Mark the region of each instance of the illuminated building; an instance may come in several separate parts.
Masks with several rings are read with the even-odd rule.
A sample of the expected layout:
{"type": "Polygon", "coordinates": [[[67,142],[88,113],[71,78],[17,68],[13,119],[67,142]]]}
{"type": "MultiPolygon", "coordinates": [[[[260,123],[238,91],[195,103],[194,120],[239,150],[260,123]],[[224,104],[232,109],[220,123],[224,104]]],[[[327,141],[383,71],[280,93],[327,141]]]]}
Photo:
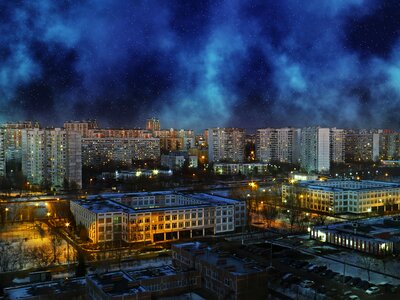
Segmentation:
{"type": "Polygon", "coordinates": [[[98,129],[98,125],[96,120],[87,120],[85,121],[70,121],[64,122],[64,129],[68,131],[76,131],[80,133],[83,138],[88,137],[89,135],[89,131],[94,129],[98,129]]]}
{"type": "Polygon", "coordinates": [[[71,184],[74,183],[80,188],[82,184],[81,138],[80,133],[73,131],[66,131],[59,128],[51,129],[22,129],[22,172],[29,182],[34,185],[49,184],[52,188],[59,189],[64,187],[65,183],[71,184]]]}
{"type": "Polygon", "coordinates": [[[100,195],[104,200],[96,200],[99,196],[92,196],[85,200],[70,201],[71,210],[77,224],[82,224],[88,231],[89,237],[94,243],[121,240],[128,242],[153,242],[227,233],[231,233],[243,228],[246,223],[246,207],[245,202],[207,194],[179,194],[181,193],[165,192],[150,192],[122,194],[108,194],[100,195]]]}
{"type": "Polygon", "coordinates": [[[176,151],[172,152],[169,152],[171,153],[161,155],[161,166],[167,167],[172,170],[174,170],[181,169],[184,165],[186,161],[188,166],[190,168],[197,168],[198,164],[198,157],[196,156],[191,155],[186,151],[176,151]]]}
{"type": "Polygon", "coordinates": [[[301,167],[308,173],[315,172],[319,172],[324,173],[329,172],[330,166],[330,128],[311,127],[306,128],[302,128],[301,133],[300,163],[301,167]]]}
{"type": "Polygon", "coordinates": [[[163,152],[172,151],[183,150],[187,150],[195,147],[195,136],[193,130],[189,130],[181,129],[180,130],[171,128],[171,129],[153,130],[153,136],[160,139],[160,147],[163,152]]]}
{"type": "Polygon", "coordinates": [[[330,131],[330,161],[334,163],[344,163],[345,161],[345,133],[343,129],[331,128],[330,131]]]}
{"type": "Polygon", "coordinates": [[[382,217],[380,218],[371,218],[364,220],[359,220],[334,224],[330,224],[325,226],[316,226],[310,229],[310,238],[331,244],[377,256],[383,256],[392,254],[394,251],[398,253],[399,237],[400,231],[399,229],[400,221],[398,217],[382,217]]]}
{"type": "Polygon", "coordinates": [[[22,129],[27,129],[40,128],[40,124],[38,122],[26,121],[25,122],[7,123],[0,125],[0,176],[4,176],[7,172],[10,173],[21,170],[22,158],[22,129]]]}
{"type": "Polygon", "coordinates": [[[242,174],[247,176],[250,175],[258,175],[267,174],[268,172],[268,168],[269,164],[267,163],[214,163],[213,166],[214,173],[220,175],[229,175],[242,174]]]}
{"type": "Polygon", "coordinates": [[[301,207],[312,210],[334,213],[364,213],[390,211],[396,211],[399,209],[400,197],[400,184],[398,183],[361,180],[363,181],[347,180],[333,180],[321,181],[301,181],[295,185],[291,184],[286,184],[282,185],[282,198],[285,202],[290,195],[294,195],[299,202],[301,207]]]}
{"type": "Polygon", "coordinates": [[[290,128],[281,128],[277,129],[271,128],[267,128],[263,129],[258,129],[256,133],[256,157],[258,161],[265,162],[295,163],[298,163],[299,157],[300,129],[290,128]]]}
{"type": "Polygon", "coordinates": [[[82,157],[83,165],[88,166],[104,165],[110,162],[117,162],[125,166],[131,166],[133,161],[144,160],[158,160],[160,157],[160,141],[156,138],[84,138],[82,141],[82,157]]]}
{"type": "Polygon", "coordinates": [[[146,120],[146,130],[153,131],[160,130],[160,123],[159,119],[154,118],[150,118],[146,120]]]}
{"type": "Polygon", "coordinates": [[[245,155],[245,130],[238,128],[209,128],[208,131],[208,153],[209,153],[208,157],[210,162],[243,162],[245,155]]]}
{"type": "Polygon", "coordinates": [[[365,130],[351,130],[346,132],[345,143],[345,150],[346,162],[363,161],[377,161],[380,156],[379,150],[380,138],[380,133],[375,131],[365,130]]]}

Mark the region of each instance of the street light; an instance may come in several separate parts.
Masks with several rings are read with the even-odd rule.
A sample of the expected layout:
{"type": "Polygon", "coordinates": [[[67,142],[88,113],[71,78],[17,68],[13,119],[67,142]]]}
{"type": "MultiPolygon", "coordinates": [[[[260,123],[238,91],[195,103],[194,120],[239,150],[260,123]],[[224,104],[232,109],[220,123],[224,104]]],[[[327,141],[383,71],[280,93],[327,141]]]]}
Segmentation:
{"type": "Polygon", "coordinates": [[[7,222],[8,217],[8,213],[9,209],[7,206],[5,209],[6,216],[5,214],[5,221],[7,222]]]}
{"type": "MultiPolygon", "coordinates": [[[[66,276],[69,276],[69,244],[67,240],[66,239],[67,245],[67,271],[68,275],[66,276]]],[[[67,228],[68,229],[70,225],[70,223],[68,222],[66,222],[65,225],[67,228]]]]}

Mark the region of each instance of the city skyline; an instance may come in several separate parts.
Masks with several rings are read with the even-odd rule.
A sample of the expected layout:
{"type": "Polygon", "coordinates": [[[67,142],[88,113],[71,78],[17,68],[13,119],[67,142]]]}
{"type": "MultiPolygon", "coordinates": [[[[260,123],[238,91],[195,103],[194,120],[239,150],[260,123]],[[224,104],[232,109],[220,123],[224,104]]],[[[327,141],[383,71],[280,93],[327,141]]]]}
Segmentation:
{"type": "Polygon", "coordinates": [[[261,122],[275,128],[285,125],[301,127],[319,124],[324,127],[398,127],[398,116],[393,113],[400,105],[398,40],[400,3],[391,0],[309,1],[305,4],[294,1],[248,1],[162,2],[154,1],[138,4],[119,2],[55,2],[41,1],[2,4],[1,45],[0,89],[2,95],[0,103],[1,122],[16,119],[36,119],[45,124],[54,122],[62,117],[69,119],[96,118],[105,126],[111,124],[133,127],[143,123],[148,115],[158,115],[167,127],[203,129],[206,121],[209,127],[226,126],[257,128],[261,122]]]}

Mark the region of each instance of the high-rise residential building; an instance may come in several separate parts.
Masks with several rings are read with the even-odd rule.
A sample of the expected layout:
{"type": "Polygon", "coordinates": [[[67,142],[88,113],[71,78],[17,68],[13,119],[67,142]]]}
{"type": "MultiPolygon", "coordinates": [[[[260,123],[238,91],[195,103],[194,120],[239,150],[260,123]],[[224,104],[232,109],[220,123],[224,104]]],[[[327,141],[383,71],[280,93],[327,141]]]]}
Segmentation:
{"type": "Polygon", "coordinates": [[[153,136],[160,139],[160,147],[163,152],[175,151],[180,150],[187,150],[195,147],[195,135],[193,130],[189,130],[181,129],[180,130],[171,128],[172,129],[154,130],[153,132],[153,136]]]}
{"type": "Polygon", "coordinates": [[[363,161],[377,161],[380,156],[379,150],[380,138],[381,132],[374,130],[368,130],[363,129],[359,130],[350,130],[346,132],[345,141],[345,156],[346,162],[363,161]]]}
{"type": "Polygon", "coordinates": [[[115,162],[123,166],[130,167],[133,161],[148,160],[158,160],[160,157],[160,140],[157,138],[82,138],[82,157],[83,165],[88,166],[99,165],[97,166],[105,165],[111,162],[115,162]]]}
{"type": "Polygon", "coordinates": [[[10,173],[21,170],[21,161],[22,157],[21,150],[22,135],[21,130],[23,129],[36,128],[40,128],[40,124],[38,122],[28,121],[22,122],[17,122],[1,124],[0,127],[0,176],[4,176],[7,172],[10,173]]]}
{"type": "Polygon", "coordinates": [[[82,137],[88,137],[89,135],[89,130],[98,129],[98,124],[96,120],[87,120],[83,121],[68,121],[64,123],[64,129],[68,131],[76,131],[80,133],[82,137]]]}
{"type": "Polygon", "coordinates": [[[258,129],[256,135],[256,154],[257,160],[264,162],[298,163],[299,157],[300,129],[290,128],[281,128],[277,129],[269,128],[263,129],[258,129]]]}
{"type": "Polygon", "coordinates": [[[345,133],[343,129],[331,128],[330,131],[330,161],[334,163],[344,163],[345,161],[345,133]]]}
{"type": "Polygon", "coordinates": [[[88,135],[85,137],[92,138],[149,138],[153,137],[153,133],[151,131],[142,129],[132,128],[134,129],[89,129],[88,131],[88,135]]]}
{"type": "Polygon", "coordinates": [[[310,127],[301,129],[301,156],[300,160],[301,166],[305,171],[309,173],[314,172],[320,172],[324,173],[329,171],[330,167],[330,128],[310,127]]]}
{"type": "Polygon", "coordinates": [[[398,132],[395,132],[391,130],[383,130],[382,134],[380,136],[380,148],[379,150],[380,158],[386,160],[395,160],[399,158],[400,156],[399,149],[400,151],[400,136],[398,132]]]}
{"type": "Polygon", "coordinates": [[[245,130],[238,128],[210,128],[208,131],[209,162],[243,162],[245,154],[245,130]]]}
{"type": "Polygon", "coordinates": [[[75,131],[67,131],[59,128],[51,129],[22,129],[22,173],[32,185],[38,185],[48,183],[52,188],[59,189],[65,187],[66,184],[76,184],[78,188],[82,186],[81,138],[80,133],[75,131]]]}
{"type": "Polygon", "coordinates": [[[161,129],[160,124],[160,123],[159,119],[154,118],[150,118],[146,120],[146,129],[150,131],[154,131],[159,130],[161,129]]]}

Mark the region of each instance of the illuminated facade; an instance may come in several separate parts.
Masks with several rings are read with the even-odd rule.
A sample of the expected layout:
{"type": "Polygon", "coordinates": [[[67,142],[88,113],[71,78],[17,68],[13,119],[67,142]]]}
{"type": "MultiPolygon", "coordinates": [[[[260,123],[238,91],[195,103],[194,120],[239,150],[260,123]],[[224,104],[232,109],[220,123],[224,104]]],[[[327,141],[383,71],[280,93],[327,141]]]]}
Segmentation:
{"type": "Polygon", "coordinates": [[[208,131],[208,147],[209,153],[208,158],[210,162],[243,162],[245,154],[245,130],[238,128],[209,128],[208,131]]]}
{"type": "Polygon", "coordinates": [[[78,187],[82,187],[82,172],[81,149],[81,137],[79,133],[75,131],[66,131],[59,128],[51,129],[26,129],[22,130],[22,172],[30,184],[39,185],[47,182],[51,187],[56,189],[63,188],[66,182],[70,183],[75,183],[78,187]]]}
{"type": "Polygon", "coordinates": [[[310,238],[331,244],[370,254],[377,256],[384,256],[392,253],[398,250],[399,220],[395,217],[386,217],[382,218],[375,218],[350,222],[345,222],[334,224],[330,224],[326,226],[317,226],[310,229],[310,238]]]}
{"type": "Polygon", "coordinates": [[[277,129],[271,128],[266,128],[264,129],[258,129],[256,133],[256,157],[258,161],[265,162],[297,163],[299,159],[300,129],[290,128],[281,128],[277,129]]]}
{"type": "Polygon", "coordinates": [[[82,141],[82,161],[85,166],[106,164],[112,161],[118,162],[125,166],[132,166],[132,161],[139,160],[158,160],[160,157],[160,141],[156,138],[84,138],[82,141]]]}
{"type": "Polygon", "coordinates": [[[77,224],[81,224],[88,229],[89,237],[94,243],[121,240],[128,242],[153,242],[195,237],[233,232],[242,228],[246,223],[246,209],[245,202],[207,194],[183,194],[168,192],[152,192],[148,193],[110,194],[101,195],[106,200],[96,200],[96,195],[86,200],[71,201],[70,207],[77,224]]]}
{"type": "Polygon", "coordinates": [[[268,173],[268,168],[269,164],[267,163],[215,163],[213,166],[214,173],[220,175],[229,175],[242,174],[247,176],[248,175],[260,175],[264,174],[264,175],[268,173]]]}
{"type": "Polygon", "coordinates": [[[312,210],[335,213],[364,213],[390,211],[394,211],[398,210],[400,201],[400,183],[373,181],[328,180],[329,181],[304,181],[294,185],[290,184],[286,184],[282,185],[282,198],[284,202],[291,194],[294,194],[298,200],[301,207],[312,210]]]}
{"type": "Polygon", "coordinates": [[[76,131],[80,133],[83,138],[84,136],[84,138],[89,136],[89,131],[98,128],[98,125],[96,120],[87,120],[85,121],[68,121],[64,123],[64,129],[68,131],[76,131]]]}

